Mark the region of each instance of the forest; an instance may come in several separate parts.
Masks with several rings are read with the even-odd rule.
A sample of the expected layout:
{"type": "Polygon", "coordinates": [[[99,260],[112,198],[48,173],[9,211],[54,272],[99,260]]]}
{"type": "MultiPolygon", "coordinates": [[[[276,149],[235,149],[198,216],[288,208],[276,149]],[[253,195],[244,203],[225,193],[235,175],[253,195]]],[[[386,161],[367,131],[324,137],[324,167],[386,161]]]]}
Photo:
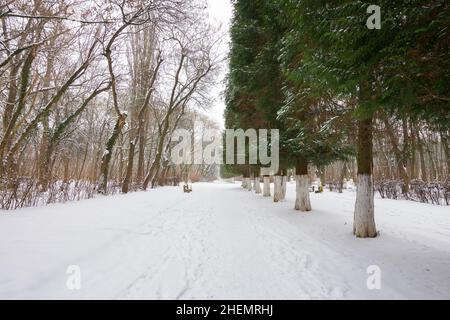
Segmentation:
{"type": "Polygon", "coordinates": [[[211,179],[216,172],[209,166],[170,166],[169,160],[171,133],[179,126],[192,131],[195,123],[212,128],[219,128],[206,114],[211,98],[208,90],[216,81],[216,75],[225,58],[216,48],[224,36],[204,19],[205,7],[204,2],[177,0],[128,1],[117,0],[105,1],[31,1],[2,0],[0,7],[1,30],[0,47],[0,111],[2,115],[0,153],[2,160],[0,167],[1,182],[0,208],[9,209],[92,197],[96,194],[111,194],[153,188],[158,185],[173,184],[187,174],[194,179],[211,179]]]}
{"type": "MultiPolygon", "coordinates": [[[[196,316],[260,312],[257,306],[273,306],[274,318],[287,311],[287,303],[272,304],[272,300],[353,300],[450,299],[450,0],[0,0],[0,299],[133,300],[137,299],[176,300],[173,304],[161,303],[167,315],[189,314],[188,305],[198,304],[196,316]],[[202,300],[246,300],[225,309],[202,300]]],[[[304,307],[288,303],[295,312],[304,307]]]]}
{"type": "Polygon", "coordinates": [[[445,1],[379,1],[379,28],[367,28],[371,3],[362,1],[291,1],[287,0],[233,1],[234,11],[230,31],[230,53],[225,57],[218,48],[224,34],[202,18],[206,7],[202,1],[161,0],[143,1],[32,1],[9,0],[0,5],[1,32],[0,65],[1,159],[0,208],[10,209],[93,197],[97,194],[113,194],[177,184],[182,181],[210,181],[218,177],[216,165],[171,164],[172,135],[177,128],[190,129],[194,143],[202,143],[202,137],[195,136],[196,126],[220,130],[220,126],[207,115],[212,99],[210,94],[226,61],[229,65],[225,93],[225,127],[231,129],[280,129],[280,169],[271,176],[260,177],[261,165],[222,165],[221,177],[243,176],[244,186],[260,191],[259,181],[264,182],[264,196],[270,196],[269,183],[275,183],[274,202],[283,201],[287,180],[294,176],[297,184],[296,210],[311,211],[308,188],[311,181],[317,176],[322,186],[341,193],[348,181],[354,182],[358,190],[354,219],[363,225],[354,233],[362,237],[376,235],[373,208],[373,189],[383,198],[404,199],[449,206],[449,117],[449,4],[445,1]]]}
{"type": "MultiPolygon", "coordinates": [[[[449,3],[445,1],[378,1],[380,29],[368,27],[368,21],[374,18],[369,9],[372,1],[254,1],[236,0],[231,30],[230,67],[227,86],[225,119],[227,128],[280,128],[280,168],[273,178],[264,177],[265,195],[270,197],[269,184],[272,179],[275,183],[274,202],[283,200],[288,179],[295,174],[297,189],[296,210],[311,211],[308,187],[313,176],[319,177],[323,186],[342,193],[344,181],[353,180],[358,189],[354,216],[354,234],[359,237],[375,237],[377,233],[374,220],[374,188],[383,198],[402,199],[449,205],[449,146],[450,106],[449,3]]],[[[224,176],[244,175],[243,187],[251,188],[251,180],[256,177],[258,185],[260,166],[224,166],[223,171],[224,176]]]]}

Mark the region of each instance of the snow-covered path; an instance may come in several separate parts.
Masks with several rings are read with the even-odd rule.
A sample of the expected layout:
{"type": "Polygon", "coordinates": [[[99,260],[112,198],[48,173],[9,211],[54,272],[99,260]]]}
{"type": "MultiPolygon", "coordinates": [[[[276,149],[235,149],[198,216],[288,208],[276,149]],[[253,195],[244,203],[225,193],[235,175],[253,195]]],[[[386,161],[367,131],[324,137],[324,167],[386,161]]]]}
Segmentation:
{"type": "Polygon", "coordinates": [[[405,201],[376,200],[376,221],[382,236],[376,239],[355,239],[352,235],[352,213],[355,194],[351,192],[340,194],[327,192],[320,195],[312,194],[313,212],[305,214],[293,210],[295,186],[289,183],[286,202],[275,204],[269,199],[241,189],[238,184],[216,183],[195,184],[192,194],[185,194],[178,188],[168,187],[155,190],[44,207],[19,210],[13,213],[0,212],[0,298],[31,298],[170,299],[275,299],[450,298],[450,209],[405,201]],[[66,288],[67,267],[75,264],[81,268],[81,290],[70,290],[66,288]],[[371,265],[378,265],[381,271],[381,290],[368,290],[366,268],[371,265]]]}

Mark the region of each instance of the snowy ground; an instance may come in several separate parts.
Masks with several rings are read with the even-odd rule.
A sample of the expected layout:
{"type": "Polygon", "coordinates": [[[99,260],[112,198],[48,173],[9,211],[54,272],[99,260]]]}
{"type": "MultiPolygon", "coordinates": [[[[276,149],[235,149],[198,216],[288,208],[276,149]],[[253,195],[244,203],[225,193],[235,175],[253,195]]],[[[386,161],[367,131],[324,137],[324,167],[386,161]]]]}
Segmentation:
{"type": "Polygon", "coordinates": [[[294,211],[295,185],[289,184],[286,202],[275,204],[269,199],[241,189],[238,184],[214,183],[210,184],[195,184],[193,193],[185,194],[178,188],[168,187],[149,191],[63,204],[0,213],[0,298],[127,299],[355,299],[450,298],[450,208],[404,201],[376,200],[376,222],[382,236],[376,239],[355,239],[351,233],[355,192],[312,194],[313,212],[305,214],[294,211]],[[81,267],[81,290],[69,290],[66,286],[67,277],[66,270],[71,264],[81,267]],[[368,290],[366,269],[372,264],[381,268],[381,290],[368,290]]]}

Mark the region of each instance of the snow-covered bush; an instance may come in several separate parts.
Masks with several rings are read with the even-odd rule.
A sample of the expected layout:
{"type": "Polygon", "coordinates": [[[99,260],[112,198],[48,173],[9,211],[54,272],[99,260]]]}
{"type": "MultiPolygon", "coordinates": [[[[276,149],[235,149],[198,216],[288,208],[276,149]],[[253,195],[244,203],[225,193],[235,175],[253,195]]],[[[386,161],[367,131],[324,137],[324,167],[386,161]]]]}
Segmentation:
{"type": "MultiPolygon", "coordinates": [[[[62,181],[60,180],[50,183],[46,191],[40,191],[42,190],[35,179],[27,178],[20,178],[13,180],[7,180],[5,179],[0,182],[0,209],[10,210],[25,207],[30,207],[47,204],[72,201],[84,199],[92,199],[97,193],[97,184],[89,181],[62,181]]],[[[112,181],[108,185],[108,194],[117,194],[120,190],[120,184],[112,181]]]]}
{"type": "Polygon", "coordinates": [[[450,182],[426,182],[419,180],[410,181],[408,195],[403,195],[402,190],[404,185],[403,181],[393,180],[388,180],[386,181],[378,181],[375,185],[375,191],[378,192],[381,198],[396,199],[407,199],[424,203],[429,203],[439,205],[450,205],[450,182]]]}

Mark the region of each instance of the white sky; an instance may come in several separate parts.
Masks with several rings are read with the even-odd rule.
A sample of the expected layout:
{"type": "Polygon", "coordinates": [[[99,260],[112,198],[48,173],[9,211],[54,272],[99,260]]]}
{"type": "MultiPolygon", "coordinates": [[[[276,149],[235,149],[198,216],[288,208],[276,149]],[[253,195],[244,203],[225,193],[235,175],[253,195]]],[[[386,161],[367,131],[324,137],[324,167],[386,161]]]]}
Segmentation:
{"type": "MultiPolygon", "coordinates": [[[[220,50],[224,55],[227,54],[229,47],[229,39],[228,32],[232,15],[232,6],[230,0],[207,0],[209,16],[211,23],[215,25],[222,25],[222,29],[228,34],[225,40],[224,38],[223,44],[220,50]]],[[[216,87],[212,89],[212,96],[216,99],[208,115],[212,119],[219,124],[222,129],[224,128],[224,124],[223,113],[225,108],[225,104],[221,96],[225,88],[224,78],[228,70],[227,71],[228,64],[226,63],[218,79],[219,83],[216,87]]]]}

